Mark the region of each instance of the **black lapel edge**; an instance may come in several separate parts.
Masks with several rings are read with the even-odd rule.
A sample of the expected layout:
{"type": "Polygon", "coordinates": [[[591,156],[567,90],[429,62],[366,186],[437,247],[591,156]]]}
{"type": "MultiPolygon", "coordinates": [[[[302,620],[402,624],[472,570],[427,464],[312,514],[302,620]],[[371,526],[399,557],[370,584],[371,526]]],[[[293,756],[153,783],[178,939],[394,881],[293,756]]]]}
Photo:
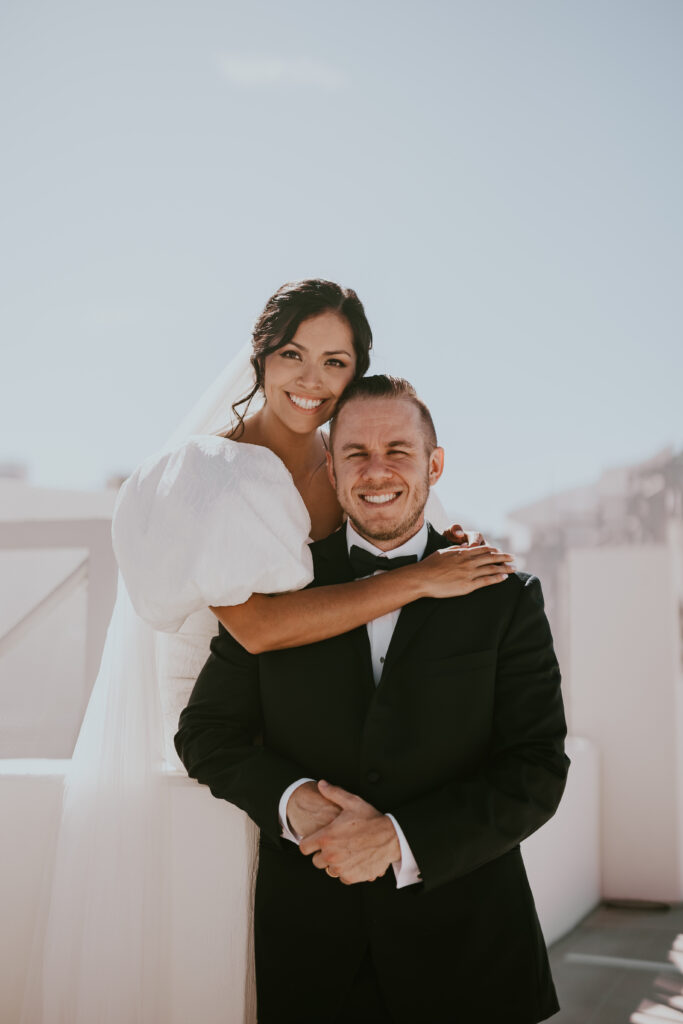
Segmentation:
{"type": "MultiPolygon", "coordinates": [[[[342,527],[327,537],[311,545],[314,563],[315,586],[335,585],[351,582],[355,579],[348,555],[346,528],[345,523],[342,527]]],[[[363,624],[345,633],[354,645],[360,661],[361,671],[367,671],[368,677],[374,688],[370,643],[366,624],[363,624]]]]}
{"type": "MultiPolygon", "coordinates": [[[[399,615],[385,659],[382,681],[391,669],[405,649],[409,642],[428,616],[435,608],[437,599],[431,598],[422,598],[403,607],[399,615]]],[[[432,525],[428,522],[428,538],[423,558],[442,548],[453,546],[453,543],[435,529],[432,525]]]]}
{"type": "Polygon", "coordinates": [[[337,530],[320,541],[314,542],[311,546],[315,575],[315,584],[319,586],[349,582],[354,579],[348,555],[345,524],[337,530]]]}

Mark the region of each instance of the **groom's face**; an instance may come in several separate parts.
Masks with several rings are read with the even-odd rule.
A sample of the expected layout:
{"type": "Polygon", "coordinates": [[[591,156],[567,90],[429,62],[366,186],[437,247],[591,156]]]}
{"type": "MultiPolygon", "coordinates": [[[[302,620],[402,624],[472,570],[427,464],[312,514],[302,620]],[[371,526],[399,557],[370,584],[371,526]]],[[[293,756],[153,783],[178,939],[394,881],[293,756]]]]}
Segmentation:
{"type": "Polygon", "coordinates": [[[430,488],[440,476],[443,468],[443,449],[429,446],[419,409],[406,398],[363,398],[353,399],[341,409],[335,426],[333,449],[328,458],[328,470],[340,503],[358,532],[383,550],[390,550],[402,544],[421,528],[424,520],[423,514],[430,488]]]}

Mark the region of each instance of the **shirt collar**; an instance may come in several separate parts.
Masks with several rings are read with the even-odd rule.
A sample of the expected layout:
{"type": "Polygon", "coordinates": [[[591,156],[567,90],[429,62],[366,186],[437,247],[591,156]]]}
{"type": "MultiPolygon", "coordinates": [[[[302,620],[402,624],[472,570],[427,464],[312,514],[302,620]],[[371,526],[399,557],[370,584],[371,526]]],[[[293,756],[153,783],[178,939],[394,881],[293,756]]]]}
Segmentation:
{"type": "Polygon", "coordinates": [[[426,519],[420,530],[402,545],[389,551],[383,551],[358,534],[347,518],[346,531],[347,551],[354,545],[360,547],[376,555],[390,558],[407,555],[416,555],[419,561],[424,555],[428,541],[428,526],[426,519]]]}

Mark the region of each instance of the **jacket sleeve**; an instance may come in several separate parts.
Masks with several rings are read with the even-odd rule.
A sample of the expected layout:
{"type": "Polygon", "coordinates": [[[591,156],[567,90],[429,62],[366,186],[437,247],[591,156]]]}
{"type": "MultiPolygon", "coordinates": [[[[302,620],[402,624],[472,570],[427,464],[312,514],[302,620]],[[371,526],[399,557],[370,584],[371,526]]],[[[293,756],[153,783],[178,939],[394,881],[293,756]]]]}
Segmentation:
{"type": "Polygon", "coordinates": [[[483,770],[467,779],[450,781],[438,789],[391,810],[403,829],[418,864],[425,886],[428,890],[465,874],[511,850],[553,816],[564,790],[569,761],[564,752],[566,725],[560,686],[560,674],[538,579],[530,575],[522,587],[510,623],[499,645],[490,747],[483,770]]]}
{"type": "Polygon", "coordinates": [[[186,708],[181,712],[178,730],[174,738],[175,747],[190,777],[208,786],[215,797],[224,799],[243,809],[269,838],[279,843],[281,831],[278,818],[278,804],[283,792],[291,783],[307,774],[301,767],[264,746],[260,741],[263,726],[258,677],[258,656],[249,653],[220,625],[219,634],[210,642],[211,653],[197,679],[186,708]]]}

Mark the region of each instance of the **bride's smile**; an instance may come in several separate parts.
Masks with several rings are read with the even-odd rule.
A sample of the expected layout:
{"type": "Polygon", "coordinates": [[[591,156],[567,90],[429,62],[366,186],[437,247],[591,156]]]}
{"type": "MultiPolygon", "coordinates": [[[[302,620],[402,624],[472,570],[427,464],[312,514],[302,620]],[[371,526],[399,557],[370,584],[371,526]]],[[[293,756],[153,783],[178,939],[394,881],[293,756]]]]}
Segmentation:
{"type": "Polygon", "coordinates": [[[321,398],[320,399],[308,398],[290,393],[288,393],[289,398],[296,407],[304,411],[311,412],[315,412],[325,400],[321,398]]]}

